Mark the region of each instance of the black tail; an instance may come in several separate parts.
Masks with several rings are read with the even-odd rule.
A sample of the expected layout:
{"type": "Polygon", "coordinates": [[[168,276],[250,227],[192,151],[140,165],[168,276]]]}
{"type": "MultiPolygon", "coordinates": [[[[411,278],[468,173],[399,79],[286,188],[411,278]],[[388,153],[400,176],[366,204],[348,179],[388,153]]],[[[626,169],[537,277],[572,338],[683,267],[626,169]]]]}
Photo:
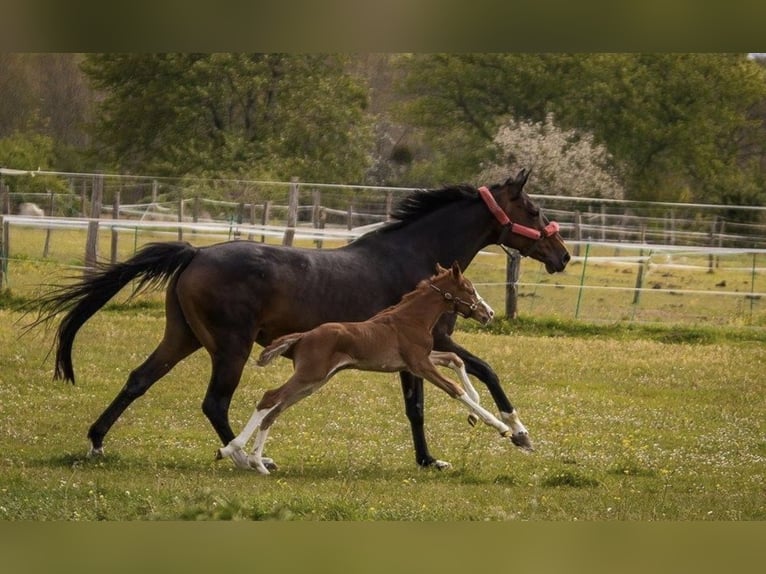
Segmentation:
{"type": "Polygon", "coordinates": [[[73,383],[75,378],[72,364],[72,349],[75,335],[85,322],[132,280],[138,279],[133,295],[149,288],[160,286],[168,281],[172,276],[185,268],[199,250],[186,242],[164,242],[148,244],[140,250],[129,260],[112,265],[100,265],[98,270],[79,281],[73,284],[56,288],[38,301],[39,317],[29,328],[49,321],[62,311],[68,312],[59,325],[55,338],[57,347],[54,378],[58,379],[62,378],[73,383]]]}

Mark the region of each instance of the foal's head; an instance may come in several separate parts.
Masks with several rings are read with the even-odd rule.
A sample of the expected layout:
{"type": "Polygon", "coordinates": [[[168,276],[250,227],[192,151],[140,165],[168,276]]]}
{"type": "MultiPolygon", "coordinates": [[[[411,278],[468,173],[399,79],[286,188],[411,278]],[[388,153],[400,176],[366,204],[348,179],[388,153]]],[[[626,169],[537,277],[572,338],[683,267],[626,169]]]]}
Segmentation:
{"type": "Polygon", "coordinates": [[[482,324],[490,323],[494,315],[494,311],[482,298],[478,293],[471,282],[462,274],[459,264],[455,261],[450,269],[442,268],[437,262],[436,273],[430,280],[429,284],[430,288],[440,293],[453,307],[453,311],[466,318],[474,319],[482,324]]]}

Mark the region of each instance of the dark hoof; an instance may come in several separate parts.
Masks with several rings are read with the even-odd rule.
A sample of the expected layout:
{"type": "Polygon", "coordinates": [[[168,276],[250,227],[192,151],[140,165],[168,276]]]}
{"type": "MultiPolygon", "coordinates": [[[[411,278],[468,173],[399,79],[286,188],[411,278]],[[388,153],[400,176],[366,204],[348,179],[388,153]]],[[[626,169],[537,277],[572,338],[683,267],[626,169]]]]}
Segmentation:
{"type": "Polygon", "coordinates": [[[534,448],[532,444],[528,434],[524,433],[520,433],[511,436],[511,442],[516,446],[527,452],[533,452],[534,448]]]}
{"type": "Polygon", "coordinates": [[[467,419],[470,426],[473,427],[478,423],[479,419],[475,414],[471,413],[472,414],[469,414],[467,419]]]}
{"type": "Polygon", "coordinates": [[[275,471],[279,468],[277,464],[273,461],[263,461],[263,465],[265,466],[267,470],[271,471],[275,471]]]}
{"type": "Polygon", "coordinates": [[[223,453],[222,455],[221,449],[217,449],[215,455],[215,459],[216,461],[221,460],[224,458],[223,453]]]}

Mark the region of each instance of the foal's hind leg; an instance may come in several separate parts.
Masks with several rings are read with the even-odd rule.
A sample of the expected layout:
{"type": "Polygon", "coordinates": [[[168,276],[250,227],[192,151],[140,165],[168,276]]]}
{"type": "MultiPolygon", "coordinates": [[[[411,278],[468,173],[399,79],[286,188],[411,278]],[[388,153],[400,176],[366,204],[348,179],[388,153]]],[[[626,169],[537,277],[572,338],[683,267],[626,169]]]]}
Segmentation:
{"type": "Polygon", "coordinates": [[[278,388],[267,391],[257,405],[248,422],[241,432],[217,452],[217,459],[232,457],[237,467],[247,469],[253,468],[262,474],[270,474],[268,467],[276,468],[271,459],[263,459],[263,450],[270,427],[279,415],[285,409],[311,394],[323,384],[327,379],[306,379],[297,374],[293,374],[287,382],[278,388]],[[253,451],[249,458],[245,456],[243,448],[257,429],[257,433],[253,451]]]}
{"type": "Polygon", "coordinates": [[[91,444],[88,456],[103,455],[103,439],[113,425],[130,404],[145,393],[151,386],[166,374],[181,360],[200,348],[200,344],[180,314],[174,299],[170,297],[166,307],[166,323],[164,337],[158,346],[142,365],[131,372],[125,385],[112,402],[91,426],[87,434],[91,444]]]}

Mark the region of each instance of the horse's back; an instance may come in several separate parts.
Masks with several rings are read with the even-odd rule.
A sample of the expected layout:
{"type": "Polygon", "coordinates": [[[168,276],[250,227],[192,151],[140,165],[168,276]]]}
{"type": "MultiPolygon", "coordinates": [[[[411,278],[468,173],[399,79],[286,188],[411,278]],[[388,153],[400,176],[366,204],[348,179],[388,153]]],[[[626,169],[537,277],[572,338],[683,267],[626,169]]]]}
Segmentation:
{"type": "Polygon", "coordinates": [[[332,321],[364,321],[381,309],[397,302],[403,293],[412,287],[401,280],[396,268],[396,263],[350,247],[325,250],[295,248],[263,244],[247,241],[232,241],[201,248],[194,259],[179,277],[175,286],[176,294],[185,313],[204,317],[198,320],[225,325],[236,335],[248,331],[254,340],[263,345],[284,334],[309,330],[320,324],[332,321]]]}

